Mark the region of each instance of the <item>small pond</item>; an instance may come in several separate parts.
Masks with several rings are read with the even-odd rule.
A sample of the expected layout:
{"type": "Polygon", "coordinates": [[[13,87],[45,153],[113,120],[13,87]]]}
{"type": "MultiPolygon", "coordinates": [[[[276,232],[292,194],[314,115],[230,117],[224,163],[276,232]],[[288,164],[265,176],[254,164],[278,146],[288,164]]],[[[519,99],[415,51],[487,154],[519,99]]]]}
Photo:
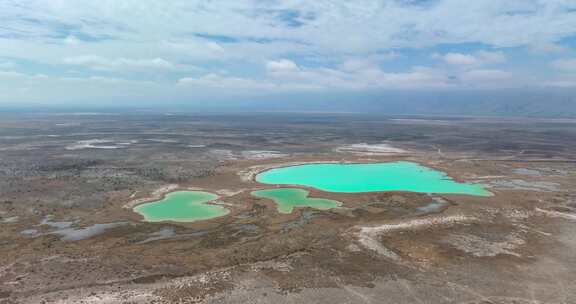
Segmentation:
{"type": "Polygon", "coordinates": [[[223,216],[229,213],[229,210],[221,206],[208,203],[217,199],[219,197],[212,193],[200,191],[176,191],[167,194],[164,198],[160,200],[142,204],[135,207],[134,211],[142,215],[146,221],[153,222],[167,221],[184,222],[192,222],[210,219],[223,216]]]}
{"type": "Polygon", "coordinates": [[[303,189],[291,188],[275,188],[273,189],[268,189],[253,191],[251,194],[256,197],[270,199],[276,203],[278,212],[286,214],[292,213],[294,208],[301,207],[309,207],[322,210],[326,210],[339,207],[342,203],[334,200],[318,198],[308,198],[309,192],[303,189]]]}

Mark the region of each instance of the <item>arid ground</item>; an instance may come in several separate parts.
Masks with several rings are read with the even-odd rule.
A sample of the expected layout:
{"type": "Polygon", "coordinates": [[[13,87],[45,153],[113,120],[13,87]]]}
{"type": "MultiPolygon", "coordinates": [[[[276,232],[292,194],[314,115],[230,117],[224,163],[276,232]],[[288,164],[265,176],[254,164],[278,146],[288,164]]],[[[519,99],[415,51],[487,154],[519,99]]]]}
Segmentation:
{"type": "Polygon", "coordinates": [[[564,119],[392,116],[300,113],[220,114],[136,113],[0,113],[0,303],[372,303],[563,304],[576,302],[576,120],[564,119]],[[274,186],[259,184],[253,178],[258,172],[271,168],[311,162],[382,162],[408,160],[443,171],[459,182],[480,183],[495,195],[488,197],[397,192],[331,193],[308,188],[312,196],[343,201],[343,208],[323,211],[300,207],[291,214],[278,214],[273,201],[252,197],[249,192],[274,186]],[[221,196],[216,202],[231,210],[227,216],[195,223],[146,223],[131,207],[178,189],[204,190],[221,196]]]}

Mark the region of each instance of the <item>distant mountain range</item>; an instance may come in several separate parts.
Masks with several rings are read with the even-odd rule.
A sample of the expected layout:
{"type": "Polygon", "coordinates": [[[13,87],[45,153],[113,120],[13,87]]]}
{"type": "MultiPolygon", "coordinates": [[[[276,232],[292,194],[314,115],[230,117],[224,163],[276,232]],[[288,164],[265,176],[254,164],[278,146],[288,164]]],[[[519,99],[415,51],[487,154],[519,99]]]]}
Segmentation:
{"type": "Polygon", "coordinates": [[[493,116],[523,116],[546,117],[576,117],[576,91],[561,90],[553,91],[529,91],[507,90],[505,91],[462,91],[440,92],[373,92],[365,94],[357,94],[345,93],[337,95],[297,96],[293,95],[276,98],[270,101],[262,100],[246,103],[244,107],[253,109],[282,111],[289,110],[297,111],[356,112],[381,113],[385,114],[454,115],[493,116]]]}
{"type": "Polygon", "coordinates": [[[241,97],[222,100],[188,100],[169,102],[164,101],[140,103],[116,102],[107,101],[98,106],[88,104],[71,106],[64,104],[59,105],[19,106],[4,106],[0,103],[0,112],[22,111],[29,112],[116,112],[140,110],[146,112],[164,111],[169,112],[191,112],[195,113],[208,112],[322,112],[330,113],[339,112],[348,112],[390,115],[452,115],[475,116],[510,116],[576,118],[576,90],[560,89],[556,90],[517,89],[513,90],[485,91],[480,90],[438,91],[400,91],[372,92],[335,92],[265,95],[254,98],[241,97]]]}

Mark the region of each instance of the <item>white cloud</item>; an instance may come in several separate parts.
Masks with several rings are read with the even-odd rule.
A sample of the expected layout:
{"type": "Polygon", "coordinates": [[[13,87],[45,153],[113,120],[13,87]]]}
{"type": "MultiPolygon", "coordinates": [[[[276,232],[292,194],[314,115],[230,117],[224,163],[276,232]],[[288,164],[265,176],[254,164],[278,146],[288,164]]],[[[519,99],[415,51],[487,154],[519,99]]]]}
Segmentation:
{"type": "Polygon", "coordinates": [[[379,66],[377,61],[376,60],[361,58],[353,58],[345,61],[341,64],[340,64],[339,68],[344,71],[351,72],[358,71],[375,70],[379,69],[379,66]]]}
{"type": "Polygon", "coordinates": [[[298,71],[299,67],[292,61],[285,59],[279,59],[281,60],[272,61],[268,61],[266,65],[266,68],[268,72],[273,73],[278,73],[289,72],[298,71]]]}
{"type": "Polygon", "coordinates": [[[568,52],[569,50],[568,48],[561,45],[553,41],[549,41],[543,42],[538,41],[533,43],[529,45],[529,49],[532,53],[539,54],[560,54],[568,52]]]}
{"type": "Polygon", "coordinates": [[[64,44],[69,46],[73,46],[78,45],[82,43],[81,40],[80,40],[73,35],[68,35],[64,40],[64,44]]]}
{"type": "Polygon", "coordinates": [[[507,58],[505,54],[501,51],[495,52],[483,50],[479,50],[473,54],[453,53],[448,53],[443,55],[437,54],[433,54],[432,57],[438,59],[442,59],[446,63],[450,65],[461,66],[473,66],[477,65],[498,64],[506,62],[507,58]]]}
{"type": "Polygon", "coordinates": [[[258,90],[263,89],[268,90],[276,88],[276,85],[268,82],[245,78],[225,76],[212,73],[197,78],[191,77],[180,78],[177,83],[180,86],[190,86],[208,88],[225,88],[229,89],[252,90],[258,90]]]}
{"type": "Polygon", "coordinates": [[[175,89],[173,84],[161,84],[148,81],[139,81],[109,77],[60,77],[37,74],[27,74],[15,72],[0,72],[0,103],[14,103],[20,101],[44,103],[52,103],[56,102],[63,103],[69,102],[80,103],[85,101],[96,102],[100,104],[115,103],[119,100],[125,100],[134,98],[141,101],[150,100],[158,100],[166,96],[175,89]]]}
{"type": "Polygon", "coordinates": [[[480,61],[483,64],[498,64],[503,63],[507,61],[507,59],[506,55],[502,52],[501,51],[495,52],[481,50],[477,52],[476,51],[476,56],[480,61]]]}
{"type": "Polygon", "coordinates": [[[576,71],[576,59],[560,59],[553,61],[551,65],[555,68],[559,70],[570,71],[576,71]]]}
{"type": "Polygon", "coordinates": [[[28,74],[12,71],[0,71],[0,79],[7,81],[31,80],[35,81],[48,79],[49,77],[45,75],[41,74],[28,74]]]}
{"type": "MultiPolygon", "coordinates": [[[[186,0],[154,1],[119,0],[115,1],[83,1],[65,0],[0,1],[0,58],[8,58],[23,65],[27,70],[49,71],[63,78],[73,66],[90,68],[94,74],[104,74],[118,78],[125,77],[156,79],[181,79],[178,88],[191,91],[190,86],[217,89],[223,87],[247,90],[278,90],[318,88],[331,90],[377,88],[454,88],[462,82],[480,80],[498,85],[513,82],[508,77],[517,76],[503,67],[511,48],[520,52],[525,48],[550,53],[567,50],[559,41],[576,34],[575,2],[571,0],[521,0],[507,1],[483,0],[467,1],[465,8],[460,0],[412,1],[372,0],[342,1],[325,0],[251,1],[190,1],[186,0]],[[440,54],[435,68],[412,67],[416,61],[420,64],[420,53],[440,45],[454,47],[440,54]],[[182,78],[183,73],[193,70],[197,76],[200,66],[204,76],[182,78]],[[220,74],[221,68],[233,71],[234,76],[220,74]]],[[[530,68],[537,78],[550,77],[541,72],[550,62],[542,60],[530,68]]],[[[566,71],[574,70],[572,61],[565,59],[553,63],[553,67],[566,71]]],[[[22,67],[0,61],[0,69],[19,71],[22,67]]]]}
{"type": "Polygon", "coordinates": [[[178,66],[162,58],[146,59],[138,59],[116,58],[114,59],[106,58],[94,55],[85,55],[83,56],[64,58],[64,63],[71,65],[76,65],[85,66],[97,70],[149,70],[175,70],[178,66]]]}
{"type": "Polygon", "coordinates": [[[229,91],[224,91],[220,90],[219,93],[224,95],[238,93],[247,93],[257,94],[274,92],[293,91],[304,91],[322,89],[322,87],[315,84],[284,81],[280,81],[280,82],[268,79],[255,79],[222,75],[213,73],[212,73],[197,77],[187,77],[179,79],[176,86],[183,88],[193,88],[219,90],[220,89],[229,89],[229,91]]]}
{"type": "Polygon", "coordinates": [[[385,72],[377,64],[359,59],[349,59],[337,68],[309,67],[302,67],[287,59],[280,59],[266,62],[267,77],[259,79],[210,73],[199,77],[188,77],[182,78],[176,83],[180,87],[209,88],[216,89],[226,89],[246,91],[263,90],[272,92],[285,91],[320,90],[342,91],[349,90],[378,89],[421,88],[450,88],[456,84],[450,79],[446,73],[441,70],[424,67],[415,67],[407,72],[385,72]]]}
{"type": "Polygon", "coordinates": [[[430,89],[447,88],[454,87],[454,85],[444,72],[428,68],[415,68],[411,71],[403,73],[384,73],[380,75],[380,79],[377,83],[379,88],[387,89],[412,88],[420,89],[425,88],[430,89]]]}
{"type": "Polygon", "coordinates": [[[382,89],[415,88],[433,88],[450,87],[452,84],[448,77],[443,71],[424,67],[415,67],[406,72],[386,72],[374,61],[369,59],[355,58],[350,58],[341,64],[336,68],[326,68],[320,67],[314,68],[293,66],[292,64],[281,65],[284,68],[278,69],[276,66],[272,69],[268,69],[268,75],[275,81],[279,83],[286,82],[305,84],[315,84],[324,89],[341,90],[382,89]]]}
{"type": "MultiPolygon", "coordinates": [[[[5,23],[0,35],[8,37],[16,34],[9,29],[17,29],[19,34],[42,40],[60,39],[63,26],[67,26],[81,32],[70,35],[71,39],[110,43],[115,40],[125,41],[135,56],[144,44],[152,45],[158,40],[198,40],[191,35],[186,36],[187,31],[231,37],[254,37],[275,43],[279,41],[296,41],[305,51],[326,54],[370,53],[384,49],[429,47],[440,44],[479,43],[500,47],[532,46],[537,40],[539,45],[552,44],[575,33],[576,21],[572,12],[576,7],[573,1],[541,1],[535,0],[513,1],[473,0],[463,8],[460,0],[438,0],[424,6],[414,3],[400,5],[400,1],[363,0],[338,2],[328,0],[306,1],[272,1],[194,2],[179,0],[154,2],[146,1],[97,1],[93,2],[62,0],[58,1],[24,1],[17,6],[5,1],[0,3],[0,19],[5,23]]],[[[223,48],[241,48],[251,40],[225,46],[215,43],[223,48]]]]}
{"type": "Polygon", "coordinates": [[[475,56],[458,53],[448,53],[443,56],[443,60],[448,64],[453,65],[474,65],[479,64],[479,61],[474,57],[475,56]]]}

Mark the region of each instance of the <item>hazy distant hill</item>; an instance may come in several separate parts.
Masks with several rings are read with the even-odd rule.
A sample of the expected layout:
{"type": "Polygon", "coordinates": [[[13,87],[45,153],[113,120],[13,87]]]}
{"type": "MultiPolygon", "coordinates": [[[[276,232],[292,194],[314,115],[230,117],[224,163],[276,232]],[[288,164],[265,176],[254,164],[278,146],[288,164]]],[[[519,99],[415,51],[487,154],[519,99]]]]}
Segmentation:
{"type": "Polygon", "coordinates": [[[164,100],[153,102],[125,103],[112,101],[104,101],[97,106],[88,104],[78,105],[65,104],[46,106],[19,105],[8,107],[0,104],[0,111],[48,111],[65,112],[128,111],[132,112],[136,109],[148,111],[222,112],[266,112],[271,111],[286,112],[352,112],[397,115],[459,115],[482,116],[520,116],[576,118],[576,90],[520,90],[483,91],[433,91],[341,92],[288,94],[261,96],[255,98],[239,97],[222,100],[185,100],[169,102],[164,100]]]}
{"type": "Polygon", "coordinates": [[[375,112],[389,114],[428,114],[451,115],[523,116],[562,117],[576,117],[576,92],[563,90],[556,91],[468,91],[446,92],[394,92],[359,94],[346,93],[334,95],[298,96],[294,95],[279,97],[269,100],[263,100],[248,102],[245,108],[267,110],[320,111],[375,112]]]}

